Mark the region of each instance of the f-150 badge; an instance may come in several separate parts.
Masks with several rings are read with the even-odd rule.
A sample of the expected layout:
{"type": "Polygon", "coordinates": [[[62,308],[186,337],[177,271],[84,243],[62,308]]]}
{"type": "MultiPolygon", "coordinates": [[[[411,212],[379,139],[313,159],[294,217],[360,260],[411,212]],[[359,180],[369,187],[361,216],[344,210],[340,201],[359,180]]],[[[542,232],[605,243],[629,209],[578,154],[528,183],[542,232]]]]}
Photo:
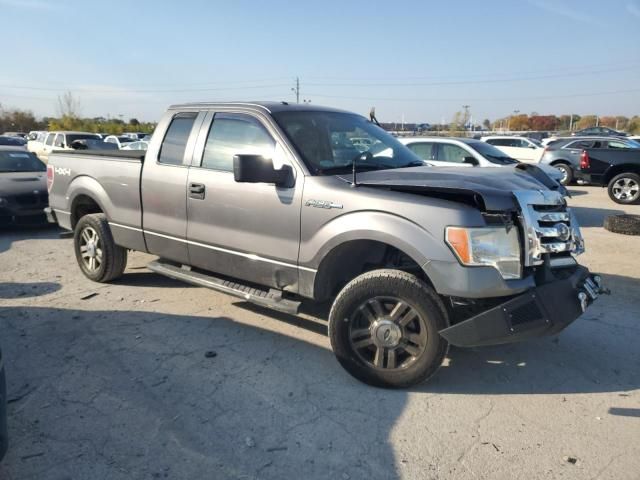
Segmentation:
{"type": "Polygon", "coordinates": [[[314,208],[332,209],[330,208],[342,209],[344,205],[324,200],[317,200],[311,199],[306,201],[305,206],[316,207],[314,208]]]}

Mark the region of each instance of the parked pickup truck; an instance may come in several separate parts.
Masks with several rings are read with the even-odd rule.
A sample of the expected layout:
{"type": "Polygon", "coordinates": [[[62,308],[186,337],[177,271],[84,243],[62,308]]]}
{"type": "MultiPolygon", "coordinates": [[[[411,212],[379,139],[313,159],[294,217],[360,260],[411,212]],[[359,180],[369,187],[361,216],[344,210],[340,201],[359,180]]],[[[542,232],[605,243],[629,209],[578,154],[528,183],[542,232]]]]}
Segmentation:
{"type": "Polygon", "coordinates": [[[576,178],[588,183],[607,187],[609,196],[613,201],[619,204],[640,204],[640,148],[634,148],[635,142],[609,141],[609,148],[586,148],[581,151],[580,158],[580,169],[576,174],[576,178]],[[616,148],[611,148],[612,143],[620,146],[616,148]]]}
{"type": "Polygon", "coordinates": [[[508,168],[463,169],[430,167],[388,133],[359,115],[321,107],[280,103],[210,103],[171,106],[158,125],[146,152],[54,152],[49,160],[50,219],[73,231],[75,254],[81,270],[91,281],[108,282],[123,274],[129,249],[159,256],[148,267],[159,274],[228,293],[257,304],[296,314],[302,298],[332,302],[328,318],[330,342],[339,362],[355,377],[373,385],[402,388],[429,378],[441,364],[450,344],[466,347],[506,343],[557,333],[581,315],[602,290],[600,278],[575,262],[584,247],[578,224],[563,196],[564,188],[532,164],[508,168]],[[350,138],[366,139],[355,146],[350,138]]]}

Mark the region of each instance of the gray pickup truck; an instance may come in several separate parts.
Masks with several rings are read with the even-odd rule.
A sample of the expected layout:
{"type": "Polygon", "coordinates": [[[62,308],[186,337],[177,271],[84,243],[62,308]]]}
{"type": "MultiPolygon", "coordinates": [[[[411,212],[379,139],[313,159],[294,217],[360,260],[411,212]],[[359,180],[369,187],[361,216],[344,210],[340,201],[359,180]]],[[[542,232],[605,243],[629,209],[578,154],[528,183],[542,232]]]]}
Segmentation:
{"type": "Polygon", "coordinates": [[[356,378],[377,386],[405,387],[424,380],[437,371],[451,344],[465,347],[506,343],[557,333],[577,318],[603,290],[600,277],[579,266],[574,257],[585,249],[579,227],[564,198],[564,188],[533,165],[479,169],[431,168],[388,133],[361,116],[340,110],[283,103],[208,103],[171,106],[158,125],[146,152],[63,152],[51,154],[48,165],[49,219],[74,232],[75,255],[82,272],[91,280],[105,283],[123,274],[129,249],[159,256],[148,268],[160,274],[234,295],[260,305],[295,314],[303,298],[332,302],[328,320],[330,341],[339,362],[356,378]]]}

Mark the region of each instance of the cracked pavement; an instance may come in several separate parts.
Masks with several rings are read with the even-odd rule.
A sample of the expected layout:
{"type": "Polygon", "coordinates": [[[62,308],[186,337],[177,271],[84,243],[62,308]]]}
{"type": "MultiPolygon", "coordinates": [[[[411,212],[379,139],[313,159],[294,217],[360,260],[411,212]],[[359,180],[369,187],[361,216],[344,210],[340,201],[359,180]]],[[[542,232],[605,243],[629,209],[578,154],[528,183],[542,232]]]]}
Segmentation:
{"type": "Polygon", "coordinates": [[[359,383],[342,370],[330,351],[321,307],[308,305],[300,318],[252,306],[228,296],[160,277],[144,269],[153,256],[132,253],[125,277],[110,285],[95,284],[84,278],[77,267],[69,239],[60,239],[52,228],[0,231],[0,343],[4,353],[8,383],[10,448],[0,468],[0,478],[13,480],[68,479],[278,479],[282,478],[393,479],[454,479],[537,478],[638,480],[640,466],[640,237],[616,235],[601,229],[603,215],[621,211],[640,214],[640,206],[622,207],[609,202],[604,189],[574,186],[571,201],[582,223],[588,251],[580,261],[603,276],[614,294],[600,299],[584,316],[558,336],[520,344],[469,350],[452,348],[441,371],[429,382],[404,392],[376,389],[359,383]]]}

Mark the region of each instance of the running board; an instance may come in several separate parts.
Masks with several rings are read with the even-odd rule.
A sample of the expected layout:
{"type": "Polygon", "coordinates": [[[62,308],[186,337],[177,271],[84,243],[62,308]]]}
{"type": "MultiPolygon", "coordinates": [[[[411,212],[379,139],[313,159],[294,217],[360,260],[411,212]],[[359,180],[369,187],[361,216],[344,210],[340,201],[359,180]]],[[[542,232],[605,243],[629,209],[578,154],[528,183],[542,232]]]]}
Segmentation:
{"type": "Polygon", "coordinates": [[[296,315],[298,312],[301,302],[283,298],[282,291],[273,289],[269,290],[255,288],[232,281],[219,278],[210,275],[192,271],[173,264],[160,261],[153,261],[146,267],[151,271],[168,277],[174,279],[195,285],[208,288],[243,299],[249,302],[286,313],[296,315]]]}

